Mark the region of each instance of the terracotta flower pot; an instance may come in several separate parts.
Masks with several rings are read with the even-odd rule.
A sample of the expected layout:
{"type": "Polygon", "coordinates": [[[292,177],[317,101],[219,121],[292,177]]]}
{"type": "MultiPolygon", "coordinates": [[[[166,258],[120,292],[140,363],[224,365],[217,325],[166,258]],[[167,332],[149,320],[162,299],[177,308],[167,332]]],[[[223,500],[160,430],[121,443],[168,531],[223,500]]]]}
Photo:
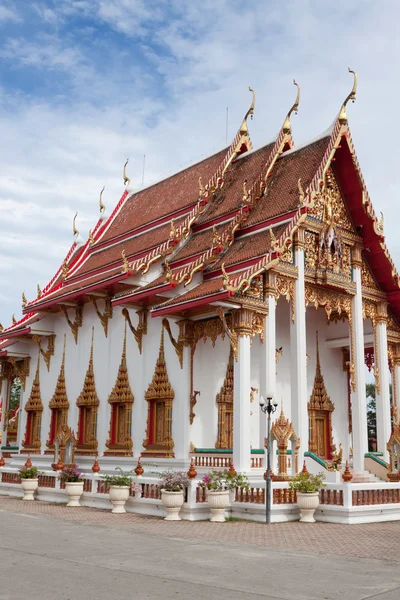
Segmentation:
{"type": "Polygon", "coordinates": [[[34,478],[32,479],[21,479],[21,484],[24,494],[24,495],[22,499],[25,501],[33,501],[34,499],[34,492],[37,490],[38,486],[38,478],[34,478]]]}
{"type": "Polygon", "coordinates": [[[113,506],[112,513],[116,514],[127,513],[124,507],[127,500],[129,498],[130,486],[115,486],[111,485],[109,489],[109,498],[113,506]]]}
{"type": "Polygon", "coordinates": [[[210,522],[225,522],[225,509],[230,505],[229,496],[229,490],[218,491],[214,491],[208,490],[207,495],[208,503],[210,508],[211,514],[210,522]]]}
{"type": "Polygon", "coordinates": [[[162,503],[167,512],[167,515],[164,520],[174,521],[181,520],[179,516],[179,512],[184,502],[184,491],[172,491],[162,490],[161,493],[162,499],[162,503]]]}
{"type": "Polygon", "coordinates": [[[78,482],[66,482],[65,487],[66,492],[68,496],[68,500],[67,507],[80,507],[79,499],[83,493],[84,481],[80,481],[78,482]]]}
{"type": "Polygon", "coordinates": [[[314,513],[319,504],[319,492],[309,493],[303,493],[297,492],[296,496],[298,505],[300,510],[300,522],[315,523],[314,513]]]}

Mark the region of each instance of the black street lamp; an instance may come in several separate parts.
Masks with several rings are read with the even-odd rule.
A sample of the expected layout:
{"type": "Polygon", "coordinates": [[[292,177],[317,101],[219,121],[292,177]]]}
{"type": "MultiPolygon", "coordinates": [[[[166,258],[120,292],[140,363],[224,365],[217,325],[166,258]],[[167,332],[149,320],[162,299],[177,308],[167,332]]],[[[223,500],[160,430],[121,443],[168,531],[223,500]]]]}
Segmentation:
{"type": "Polygon", "coordinates": [[[261,395],[259,402],[262,412],[268,414],[267,425],[267,462],[266,485],[266,523],[269,524],[271,523],[271,478],[270,455],[270,440],[271,418],[271,414],[275,412],[277,408],[278,404],[276,403],[272,403],[273,397],[273,393],[267,393],[267,403],[261,395]]]}

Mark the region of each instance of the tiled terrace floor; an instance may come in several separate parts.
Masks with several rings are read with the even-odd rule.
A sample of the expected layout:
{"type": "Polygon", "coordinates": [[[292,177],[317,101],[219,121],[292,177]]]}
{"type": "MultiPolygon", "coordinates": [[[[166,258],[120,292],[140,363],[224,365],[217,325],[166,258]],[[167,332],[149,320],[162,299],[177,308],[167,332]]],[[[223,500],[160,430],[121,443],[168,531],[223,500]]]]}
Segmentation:
{"type": "Polygon", "coordinates": [[[110,511],[94,508],[68,508],[64,505],[50,503],[41,501],[25,502],[19,499],[0,496],[0,511],[11,513],[20,513],[44,517],[64,521],[80,523],[118,530],[146,533],[157,536],[170,537],[192,540],[196,539],[231,544],[241,544],[280,549],[293,549],[328,554],[351,556],[362,558],[366,557],[400,562],[400,521],[357,525],[345,525],[320,523],[312,524],[304,524],[296,522],[267,525],[243,521],[220,524],[206,521],[196,522],[183,521],[179,522],[168,522],[159,518],[127,513],[123,515],[113,515],[110,511]]]}

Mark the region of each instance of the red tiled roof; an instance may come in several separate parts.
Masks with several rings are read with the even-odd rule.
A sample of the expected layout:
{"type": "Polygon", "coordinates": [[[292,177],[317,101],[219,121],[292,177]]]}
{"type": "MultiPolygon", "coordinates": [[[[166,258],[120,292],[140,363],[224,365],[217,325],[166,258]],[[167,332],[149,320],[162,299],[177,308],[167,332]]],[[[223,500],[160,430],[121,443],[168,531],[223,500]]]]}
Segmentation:
{"type": "Polygon", "coordinates": [[[160,182],[134,194],[125,202],[116,218],[102,238],[102,241],[109,240],[116,236],[123,234],[135,228],[181,209],[192,205],[197,201],[199,188],[198,178],[201,177],[204,186],[212,178],[227,153],[228,147],[210,157],[160,182]]]}
{"type": "Polygon", "coordinates": [[[223,280],[222,276],[217,278],[213,279],[202,282],[194,288],[187,292],[183,293],[179,296],[171,299],[166,302],[158,305],[154,310],[170,307],[186,302],[191,301],[210,295],[225,291],[223,287],[223,280]]]}

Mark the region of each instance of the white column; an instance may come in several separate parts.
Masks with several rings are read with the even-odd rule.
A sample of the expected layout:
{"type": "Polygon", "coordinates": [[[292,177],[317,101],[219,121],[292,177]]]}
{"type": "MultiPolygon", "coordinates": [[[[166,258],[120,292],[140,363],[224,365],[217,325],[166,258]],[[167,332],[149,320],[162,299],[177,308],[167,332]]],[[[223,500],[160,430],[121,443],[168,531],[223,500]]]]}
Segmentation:
{"type": "Polygon", "coordinates": [[[295,283],[295,295],[294,322],[291,320],[290,331],[291,371],[291,411],[292,421],[296,434],[300,438],[299,461],[299,465],[302,465],[304,452],[308,450],[308,410],[307,405],[308,401],[307,384],[306,343],[306,316],[305,293],[304,268],[304,248],[300,243],[295,250],[295,263],[298,269],[298,277],[295,283]]]}
{"type": "MultiPolygon", "coordinates": [[[[267,292],[266,302],[268,309],[268,313],[264,319],[264,342],[261,346],[260,373],[260,385],[259,396],[266,396],[267,392],[272,393],[276,401],[276,334],[276,302],[275,295],[267,292]]],[[[260,410],[260,448],[264,448],[264,440],[267,434],[267,416],[260,410]]]]}
{"type": "Polygon", "coordinates": [[[364,336],[362,310],[361,266],[361,253],[359,249],[355,247],[353,261],[353,280],[356,284],[356,293],[352,300],[352,314],[354,345],[354,356],[351,355],[351,365],[354,366],[355,386],[355,391],[353,384],[351,389],[352,411],[353,447],[353,465],[355,470],[364,471],[364,456],[368,449],[367,425],[366,412],[366,390],[364,356],[364,336]]]}
{"type": "Polygon", "coordinates": [[[233,414],[234,420],[233,443],[233,460],[235,468],[238,473],[249,473],[251,469],[250,426],[250,389],[251,385],[250,368],[250,330],[247,330],[244,320],[249,318],[250,311],[242,310],[234,311],[234,321],[237,321],[238,325],[235,329],[238,335],[238,360],[234,359],[234,401],[233,414]]]}
{"type": "Polygon", "coordinates": [[[400,409],[400,356],[398,356],[398,350],[397,348],[396,353],[394,360],[392,379],[392,383],[393,405],[400,409]]]}
{"type": "MultiPolygon", "coordinates": [[[[385,316],[378,315],[376,327],[377,328],[376,337],[378,348],[375,348],[375,354],[378,358],[378,364],[380,379],[379,393],[376,393],[376,410],[377,432],[377,450],[383,453],[384,460],[388,462],[389,457],[386,446],[391,434],[390,394],[390,375],[388,361],[387,330],[386,320],[385,316]]],[[[386,313],[386,307],[383,307],[384,312],[386,313]]]]}
{"type": "Polygon", "coordinates": [[[181,378],[179,390],[176,394],[173,402],[172,417],[172,422],[175,458],[184,462],[184,466],[189,466],[190,436],[191,432],[190,419],[190,405],[191,387],[190,383],[191,355],[191,346],[185,345],[183,349],[183,367],[181,371],[181,378]]]}

